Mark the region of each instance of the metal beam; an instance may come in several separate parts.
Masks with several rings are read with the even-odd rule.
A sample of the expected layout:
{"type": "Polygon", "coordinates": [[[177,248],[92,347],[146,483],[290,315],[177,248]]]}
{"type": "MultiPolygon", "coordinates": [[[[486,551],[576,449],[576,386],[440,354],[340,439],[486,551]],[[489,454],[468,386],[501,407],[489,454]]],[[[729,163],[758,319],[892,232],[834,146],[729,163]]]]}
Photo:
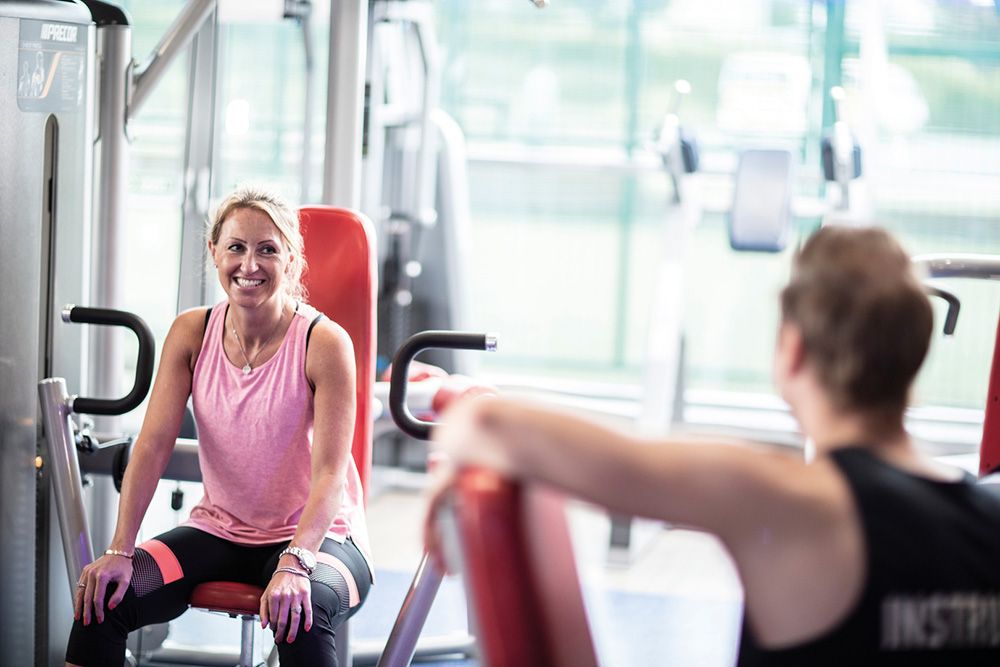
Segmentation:
{"type": "Polygon", "coordinates": [[[127,113],[129,119],[134,118],[172,61],[189,44],[204,22],[216,8],[216,0],[191,0],[182,9],[145,62],[137,67],[132,83],[132,93],[127,113]]]}
{"type": "Polygon", "coordinates": [[[358,209],[361,195],[361,170],[368,7],[368,0],[331,0],[326,130],[322,203],[358,209]]]}
{"type": "Polygon", "coordinates": [[[204,224],[208,214],[212,187],[213,159],[216,142],[216,112],[218,66],[217,53],[218,48],[217,13],[213,11],[203,24],[192,44],[188,84],[186,143],[184,158],[180,274],[177,302],[178,312],[210,302],[212,295],[211,281],[205,270],[207,263],[204,224]]]}

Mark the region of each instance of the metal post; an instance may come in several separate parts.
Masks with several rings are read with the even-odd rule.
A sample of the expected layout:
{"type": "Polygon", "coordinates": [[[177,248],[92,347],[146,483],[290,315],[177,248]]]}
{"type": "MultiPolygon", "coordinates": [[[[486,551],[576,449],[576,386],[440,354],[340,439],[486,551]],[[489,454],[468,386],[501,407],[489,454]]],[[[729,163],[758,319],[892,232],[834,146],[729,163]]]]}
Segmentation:
{"type": "Polygon", "coordinates": [[[241,650],[239,663],[239,667],[253,667],[254,663],[253,647],[254,643],[254,623],[257,617],[250,615],[241,615],[241,650]]]}
{"type": "Polygon", "coordinates": [[[419,637],[443,577],[442,573],[425,553],[403,602],[395,623],[386,643],[386,647],[378,662],[378,667],[394,667],[398,665],[409,665],[414,655],[419,637]]]}
{"type": "MultiPolygon", "coordinates": [[[[131,75],[132,58],[131,26],[126,24],[100,25],[96,32],[100,59],[98,112],[99,120],[96,153],[97,194],[95,202],[92,253],[92,281],[90,304],[97,307],[120,308],[123,302],[124,238],[126,191],[129,162],[128,138],[126,132],[127,93],[131,75]]],[[[95,396],[115,396],[122,395],[124,342],[120,328],[102,328],[91,333],[91,361],[89,365],[89,391],[95,396]]],[[[114,523],[116,498],[110,484],[101,482],[93,487],[93,540],[100,545],[110,541],[114,523]]],[[[120,417],[99,417],[94,419],[97,429],[104,432],[119,432],[120,417]]]]}
{"type": "MultiPolygon", "coordinates": [[[[441,67],[433,25],[433,7],[430,2],[417,5],[408,2],[412,17],[412,24],[423,64],[422,101],[420,115],[420,141],[412,184],[412,214],[427,225],[428,211],[433,211],[435,200],[435,178],[436,172],[437,136],[432,120],[432,114],[439,104],[439,95],[441,72],[441,67]]],[[[436,219],[430,216],[431,221],[436,219]]]]}
{"type": "Polygon", "coordinates": [[[322,203],[356,209],[360,206],[362,138],[368,9],[368,0],[331,0],[326,131],[322,203]]]}
{"type": "Polygon", "coordinates": [[[83,567],[93,561],[94,557],[82,494],[82,483],[70,417],[71,411],[64,378],[49,378],[39,382],[38,386],[45,432],[49,449],[48,465],[52,477],[64,551],[70,591],[74,591],[83,567]]]}
{"type": "Polygon", "coordinates": [[[315,92],[316,84],[315,50],[312,32],[312,20],[311,12],[305,14],[300,20],[300,27],[302,32],[305,73],[305,83],[302,152],[301,165],[301,186],[300,201],[304,204],[310,203],[312,199],[311,189],[312,161],[312,142],[315,92]]]}
{"type": "Polygon", "coordinates": [[[181,247],[181,265],[177,312],[212,302],[210,282],[206,280],[206,248],[204,224],[208,214],[212,187],[212,167],[216,138],[216,96],[218,65],[217,55],[218,51],[217,12],[212,11],[202,25],[191,47],[188,87],[186,145],[184,159],[181,247]]]}
{"type": "Polygon", "coordinates": [[[369,19],[367,39],[367,52],[365,94],[365,136],[363,137],[362,192],[359,206],[362,211],[378,224],[382,223],[385,216],[382,210],[386,123],[384,110],[385,88],[385,75],[381,46],[387,26],[374,15],[375,9],[373,5],[369,19]]]}

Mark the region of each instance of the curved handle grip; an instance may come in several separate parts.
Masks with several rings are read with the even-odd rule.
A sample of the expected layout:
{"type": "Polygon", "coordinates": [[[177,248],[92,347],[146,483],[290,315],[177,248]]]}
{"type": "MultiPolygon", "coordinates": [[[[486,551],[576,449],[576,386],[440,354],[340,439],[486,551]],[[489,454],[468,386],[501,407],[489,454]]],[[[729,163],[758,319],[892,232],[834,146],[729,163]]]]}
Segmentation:
{"type": "Polygon", "coordinates": [[[960,308],[960,300],[952,293],[932,285],[924,285],[930,295],[944,299],[948,305],[943,330],[944,334],[950,336],[954,333],[960,308]]]}
{"type": "Polygon", "coordinates": [[[432,330],[415,334],[406,340],[396,353],[392,363],[389,398],[389,409],[394,421],[403,432],[417,439],[427,440],[430,436],[430,430],[436,423],[420,420],[413,416],[406,404],[406,397],[410,363],[422,350],[434,348],[479,350],[484,351],[496,351],[497,337],[492,334],[432,330]]]}
{"type": "Polygon", "coordinates": [[[104,415],[118,415],[126,413],[138,406],[145,398],[149,390],[153,374],[155,347],[153,336],[147,324],[137,315],[123,311],[110,309],[82,307],[69,305],[65,307],[62,314],[62,319],[67,322],[126,327],[136,334],[139,345],[135,380],[132,388],[125,397],[118,399],[101,399],[78,397],[73,400],[72,410],[77,413],[104,415]]]}

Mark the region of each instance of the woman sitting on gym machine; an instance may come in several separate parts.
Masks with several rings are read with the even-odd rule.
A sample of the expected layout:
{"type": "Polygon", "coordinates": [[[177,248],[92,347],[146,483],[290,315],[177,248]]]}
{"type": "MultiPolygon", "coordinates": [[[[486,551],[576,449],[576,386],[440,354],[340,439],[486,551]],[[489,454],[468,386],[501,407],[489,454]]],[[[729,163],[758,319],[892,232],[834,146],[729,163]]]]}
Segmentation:
{"type": "Polygon", "coordinates": [[[814,460],[736,442],[704,442],[675,437],[652,443],[549,408],[502,399],[459,402],[435,434],[436,445],[459,465],[486,466],[511,477],[552,485],[621,513],[657,518],[715,533],[733,558],[746,592],[739,665],[1000,665],[1000,499],[965,474],[922,456],[904,427],[904,413],[914,379],[928,351],[933,321],[931,306],[906,254],[887,232],[873,228],[826,227],[810,237],[796,257],[790,282],[783,290],[774,366],[775,384],[816,452],[814,460]]]}
{"type": "Polygon", "coordinates": [[[355,409],[355,367],[352,341],[340,326],[326,319],[304,301],[302,240],[297,213],[281,198],[259,187],[242,187],[219,204],[209,231],[208,248],[227,298],[210,308],[195,308],[179,315],[169,331],[149,405],[124,478],[116,530],[108,551],[84,569],[74,597],[75,619],[65,660],[72,666],[123,664],[127,633],[144,625],[169,621],[182,613],[196,584],[215,579],[266,586],[259,610],[263,625],[272,627],[282,665],[335,665],[334,630],[362,604],[372,583],[360,478],[351,454],[355,409]],[[184,525],[136,546],[138,528],[171,454],[189,396],[193,401],[205,494],[184,525]]]}

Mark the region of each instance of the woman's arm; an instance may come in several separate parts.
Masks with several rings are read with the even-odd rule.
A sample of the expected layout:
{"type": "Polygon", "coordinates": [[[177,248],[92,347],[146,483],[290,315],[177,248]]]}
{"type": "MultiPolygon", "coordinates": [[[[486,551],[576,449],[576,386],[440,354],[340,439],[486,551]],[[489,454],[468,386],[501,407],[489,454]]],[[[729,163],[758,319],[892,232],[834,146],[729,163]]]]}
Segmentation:
{"type": "Polygon", "coordinates": [[[702,442],[681,439],[643,440],[563,412],[508,399],[462,402],[445,415],[444,425],[435,430],[434,440],[455,463],[485,466],[510,476],[550,484],[582,498],[623,513],[656,518],[713,531],[732,547],[747,538],[756,539],[762,528],[787,529],[816,518],[810,507],[820,510],[826,488],[800,459],[738,443],[702,442]]]}
{"type": "MultiPolygon", "coordinates": [[[[314,389],[314,423],[309,494],[291,544],[314,553],[318,551],[338,511],[353,439],[356,410],[356,375],[353,346],[347,333],[337,324],[324,320],[312,330],[306,364],[306,375],[314,389]]],[[[282,641],[287,626],[287,642],[294,641],[298,626],[299,608],[304,617],[303,627],[307,632],[312,626],[312,611],[308,581],[286,572],[278,572],[272,579],[261,601],[261,623],[273,625],[276,641],[282,641]]],[[[279,561],[278,567],[300,569],[298,558],[286,554],[279,561]]]]}
{"type": "MultiPolygon", "coordinates": [[[[190,394],[193,356],[200,347],[204,324],[204,308],[182,313],[173,323],[165,341],[157,374],[141,429],[123,479],[116,529],[109,548],[128,553],[134,552],[137,533],[150,501],[171,454],[181,423],[186,402],[190,394]]],[[[75,602],[76,617],[89,624],[92,608],[99,623],[104,619],[103,603],[108,585],[113,582],[118,584],[114,594],[109,600],[109,607],[114,609],[124,596],[131,577],[131,560],[121,556],[103,556],[85,569],[81,581],[87,588],[79,587],[75,602]]]]}
{"type": "Polygon", "coordinates": [[[134,548],[136,536],[149,503],[171,455],[179,431],[187,401],[191,393],[193,356],[200,347],[203,334],[205,312],[202,307],[182,313],[174,322],[164,343],[161,359],[148,407],[123,480],[116,530],[110,548],[131,552],[134,548]]]}
{"type": "Polygon", "coordinates": [[[356,410],[356,376],[353,346],[347,333],[336,323],[325,320],[313,329],[306,366],[307,377],[314,387],[314,428],[311,461],[311,478],[309,495],[291,544],[317,552],[338,510],[353,440],[356,410]]]}

